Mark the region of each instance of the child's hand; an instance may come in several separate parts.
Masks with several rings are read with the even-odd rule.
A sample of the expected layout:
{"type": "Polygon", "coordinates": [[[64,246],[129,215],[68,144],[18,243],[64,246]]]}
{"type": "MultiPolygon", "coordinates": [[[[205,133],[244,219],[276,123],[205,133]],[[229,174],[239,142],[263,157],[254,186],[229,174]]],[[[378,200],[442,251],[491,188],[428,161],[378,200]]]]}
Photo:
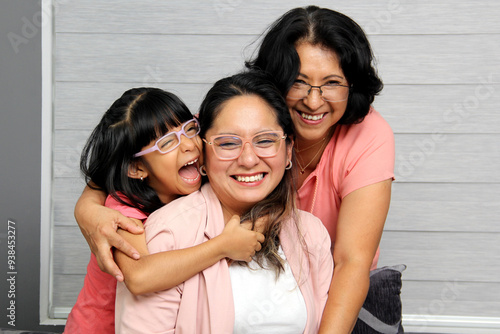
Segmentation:
{"type": "MultiPolygon", "coordinates": [[[[220,237],[224,238],[224,242],[225,254],[227,258],[237,261],[245,261],[250,262],[257,251],[261,250],[261,244],[265,239],[262,233],[251,230],[251,223],[246,223],[240,224],[240,218],[235,215],[229,220],[220,236],[220,237]]],[[[258,228],[258,224],[256,224],[256,228],[258,228]]]]}

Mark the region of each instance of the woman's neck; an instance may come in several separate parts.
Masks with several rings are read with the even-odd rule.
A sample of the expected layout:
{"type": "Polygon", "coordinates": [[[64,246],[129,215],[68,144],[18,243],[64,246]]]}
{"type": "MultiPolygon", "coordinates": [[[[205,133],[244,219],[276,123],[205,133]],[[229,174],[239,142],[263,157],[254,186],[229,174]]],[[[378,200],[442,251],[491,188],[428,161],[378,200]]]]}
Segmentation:
{"type": "Polygon", "coordinates": [[[312,141],[305,140],[297,137],[294,148],[296,154],[298,174],[299,178],[298,186],[300,187],[308,176],[315,170],[334,132],[335,127],[332,127],[328,132],[326,136],[318,140],[312,141]]]}
{"type": "Polygon", "coordinates": [[[302,146],[297,142],[298,145],[295,146],[295,151],[297,159],[299,174],[305,174],[306,170],[310,172],[314,170],[319,162],[328,142],[326,137],[314,143],[313,146],[305,146],[304,145],[305,149],[301,149],[302,146]]]}
{"type": "Polygon", "coordinates": [[[226,225],[229,221],[234,215],[238,215],[240,217],[243,215],[244,211],[236,210],[225,205],[221,202],[222,211],[223,211],[224,224],[226,225]]]}

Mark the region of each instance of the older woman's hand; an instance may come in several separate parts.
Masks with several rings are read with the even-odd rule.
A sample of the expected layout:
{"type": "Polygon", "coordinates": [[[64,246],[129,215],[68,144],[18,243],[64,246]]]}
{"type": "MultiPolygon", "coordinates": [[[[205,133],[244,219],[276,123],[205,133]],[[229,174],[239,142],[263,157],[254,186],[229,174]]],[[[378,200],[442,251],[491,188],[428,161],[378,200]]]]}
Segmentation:
{"type": "Polygon", "coordinates": [[[123,281],[123,274],[115,262],[113,256],[112,248],[118,249],[130,257],[136,259],[140,257],[139,252],[117,233],[118,228],[122,229],[134,234],[138,234],[143,233],[143,228],[117,211],[103,206],[106,196],[103,192],[92,189],[87,186],[83,192],[76,205],[74,214],[78,224],[92,252],[96,257],[99,266],[101,270],[113,276],[119,281],[123,281]]]}

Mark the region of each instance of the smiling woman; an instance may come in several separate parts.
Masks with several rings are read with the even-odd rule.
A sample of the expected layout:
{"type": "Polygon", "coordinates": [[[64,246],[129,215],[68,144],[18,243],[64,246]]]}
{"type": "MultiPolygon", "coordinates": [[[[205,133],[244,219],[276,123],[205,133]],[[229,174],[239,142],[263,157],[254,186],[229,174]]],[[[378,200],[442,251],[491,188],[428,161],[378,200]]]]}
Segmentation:
{"type": "Polygon", "coordinates": [[[226,102],[212,124],[211,128],[204,134],[216,141],[215,145],[211,145],[212,149],[205,152],[205,166],[207,174],[212,183],[212,188],[221,202],[225,214],[229,217],[234,214],[241,215],[269,193],[276,187],[283,177],[285,169],[278,167],[285,166],[291,159],[292,144],[282,145],[283,132],[269,106],[261,97],[249,95],[235,97],[226,102]],[[253,139],[241,144],[238,150],[228,148],[216,143],[229,134],[253,139]],[[270,145],[266,145],[266,150],[254,143],[254,139],[265,134],[269,137],[272,133],[275,141],[270,145]],[[221,154],[228,154],[216,152],[233,152],[232,160],[220,158],[221,154]]]}
{"type": "Polygon", "coordinates": [[[250,327],[254,332],[269,333],[317,333],[327,297],[333,270],[329,235],[320,220],[308,213],[296,209],[291,164],[293,159],[292,142],[293,125],[285,102],[276,87],[261,74],[251,72],[238,74],[218,81],[207,94],[200,108],[201,135],[206,143],[204,168],[209,181],[199,191],[170,203],[150,216],[145,224],[146,239],[150,253],[188,247],[202,243],[219,234],[233,215],[240,215],[242,219],[251,221],[254,228],[261,231],[266,237],[261,250],[257,252],[250,263],[232,262],[222,260],[174,288],[153,294],[134,296],[120,283],[117,289],[116,329],[121,332],[143,332],[224,333],[246,333],[250,327]],[[271,305],[267,313],[256,316],[257,305],[271,305]],[[282,298],[269,299],[278,292],[282,298]]]}
{"type": "MultiPolygon", "coordinates": [[[[81,168],[92,191],[108,194],[106,206],[120,211],[140,226],[150,213],[177,198],[197,191],[201,185],[201,177],[197,168],[202,152],[202,142],[199,136],[200,125],[188,109],[176,95],[157,88],[136,88],[127,91],[110,106],[89,138],[82,154],[81,168]]],[[[245,237],[234,243],[236,250],[244,252],[236,255],[231,250],[231,242],[224,241],[225,233],[199,247],[172,253],[149,255],[143,236],[124,236],[141,252],[141,260],[134,261],[117,250],[114,255],[123,272],[127,288],[136,293],[162,290],[172,287],[227,256],[236,260],[246,259],[258,249],[263,238],[260,233],[248,231],[240,226],[237,219],[232,225],[229,238],[236,240],[238,235],[245,237]],[[157,283],[152,277],[158,277],[157,283]]],[[[116,279],[100,270],[97,258],[93,254],[88,265],[83,287],[66,323],[65,333],[114,333],[116,279]]]]}
{"type": "Polygon", "coordinates": [[[328,230],[332,241],[335,272],[320,332],[329,333],[351,333],[368,290],[370,269],[376,268],[378,260],[378,248],[389,207],[395,159],[394,137],[391,128],[371,104],[383,86],[372,63],[373,56],[369,41],[360,26],[346,15],[329,9],[311,6],[290,10],[273,23],[265,34],[256,57],[245,64],[250,68],[264,70],[275,82],[286,100],[296,131],[295,149],[299,169],[298,182],[298,207],[319,217],[328,230]]]}

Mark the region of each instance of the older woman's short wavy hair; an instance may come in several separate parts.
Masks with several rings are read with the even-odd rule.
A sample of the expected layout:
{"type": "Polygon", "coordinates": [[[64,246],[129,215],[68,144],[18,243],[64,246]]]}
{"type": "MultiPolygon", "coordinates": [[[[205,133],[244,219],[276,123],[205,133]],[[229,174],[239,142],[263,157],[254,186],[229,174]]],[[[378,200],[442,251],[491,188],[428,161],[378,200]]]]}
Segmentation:
{"type": "Polygon", "coordinates": [[[361,122],[368,112],[375,96],[382,90],[383,84],[373,65],[373,54],[368,39],[360,26],[346,15],[329,9],[312,6],[302,8],[296,8],[289,11],[271,25],[264,36],[256,57],[246,62],[247,68],[263,70],[268,73],[274,80],[281,93],[285,96],[298,75],[300,67],[300,60],[295,48],[298,43],[305,42],[325,47],[335,52],[348,82],[351,87],[348,102],[344,116],[339,120],[339,124],[349,124],[361,122]]]}

